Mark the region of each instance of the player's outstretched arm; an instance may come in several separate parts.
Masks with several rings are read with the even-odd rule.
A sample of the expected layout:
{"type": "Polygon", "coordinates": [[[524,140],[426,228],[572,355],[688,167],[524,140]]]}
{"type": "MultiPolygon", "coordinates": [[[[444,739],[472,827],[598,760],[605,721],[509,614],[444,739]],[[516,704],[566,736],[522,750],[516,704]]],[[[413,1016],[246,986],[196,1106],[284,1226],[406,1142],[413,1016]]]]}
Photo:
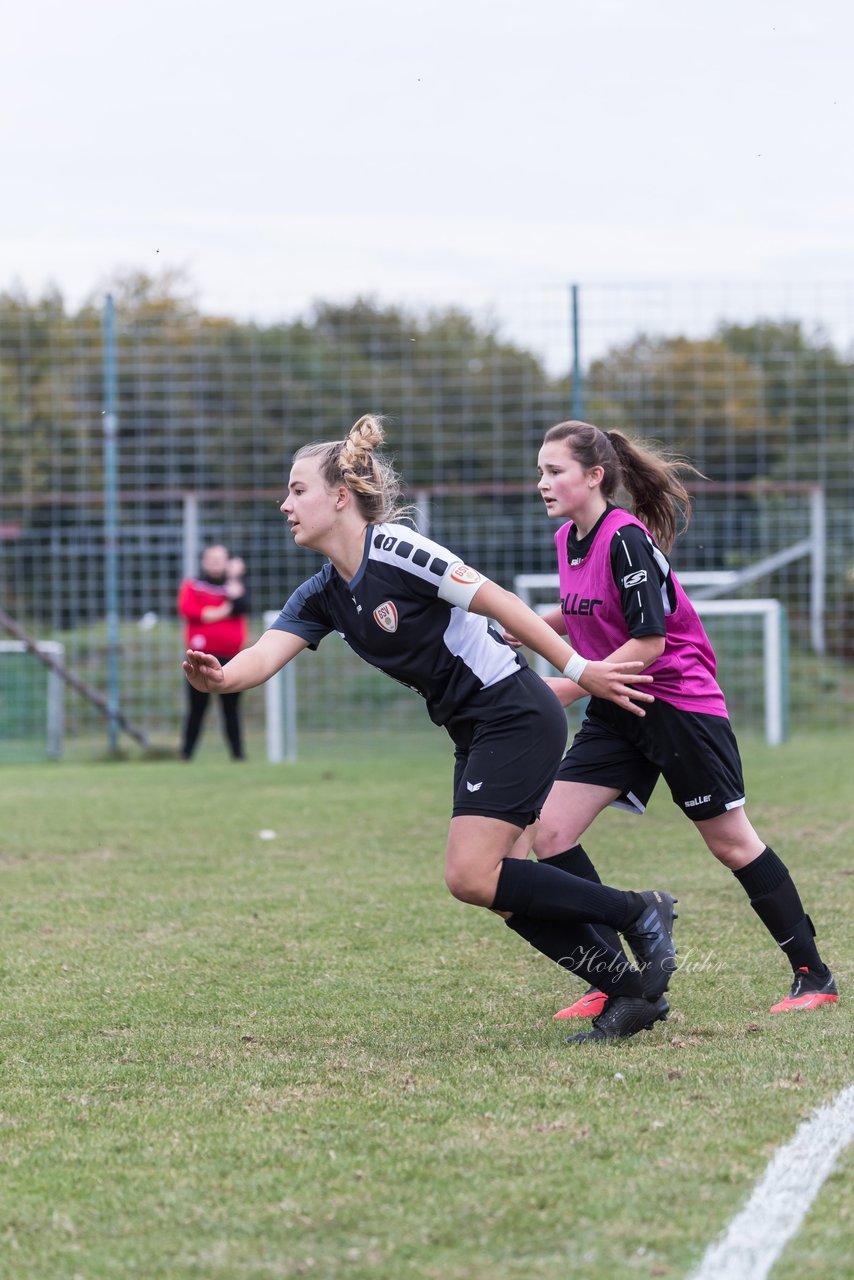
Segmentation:
{"type": "MultiPolygon", "coordinates": [[[[540,613],[539,616],[560,636],[565,636],[566,630],[563,619],[563,615],[560,607],[556,607],[546,613],[540,613]]],[[[502,638],[514,647],[519,647],[521,642],[510,632],[504,631],[502,638]]],[[[577,696],[585,696],[583,691],[577,696]]]]}
{"type": "Polygon", "coordinates": [[[182,667],[191,686],[202,692],[224,693],[239,692],[260,685],[270,678],[307,646],[308,642],[293,633],[277,630],[268,630],[250,647],[241,651],[223,667],[213,655],[194,650],[187,650],[182,667]]]}
{"type": "Polygon", "coordinates": [[[469,606],[471,611],[494,619],[507,631],[577,683],[585,692],[611,701],[640,716],[645,712],[635,703],[655,701],[653,696],[634,686],[650,683],[652,678],[639,673],[643,662],[628,660],[618,662],[581,660],[548,624],[515,595],[488,579],[476,592],[469,606]],[[578,675],[574,669],[566,670],[573,657],[582,669],[578,675]]]}

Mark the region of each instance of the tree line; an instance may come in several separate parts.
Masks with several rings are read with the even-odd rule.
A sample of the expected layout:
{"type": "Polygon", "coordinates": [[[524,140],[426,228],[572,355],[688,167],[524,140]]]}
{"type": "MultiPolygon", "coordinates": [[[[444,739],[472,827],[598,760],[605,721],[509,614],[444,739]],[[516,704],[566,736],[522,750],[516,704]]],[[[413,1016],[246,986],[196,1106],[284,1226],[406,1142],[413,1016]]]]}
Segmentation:
{"type": "MultiPolygon", "coordinates": [[[[175,279],[134,275],[114,282],[118,322],[119,416],[122,468],[145,487],[263,487],[289,447],[336,431],[367,409],[392,414],[394,449],[412,485],[518,480],[521,453],[539,440],[542,428],[570,414],[571,378],[549,374],[537,354],[502,338],[498,327],[478,323],[456,307],[422,314],[361,299],[347,306],[320,302],[306,318],[264,325],[205,314],[186,298],[175,279]]],[[[722,324],[707,338],[639,335],[594,360],[585,374],[585,417],[606,428],[616,426],[657,440],[690,458],[711,479],[814,481],[833,484],[848,456],[854,366],[819,333],[808,334],[798,321],[722,324]]],[[[57,291],[32,301],[18,292],[0,293],[0,431],[2,435],[2,494],[34,499],[59,490],[97,488],[101,479],[102,347],[100,298],[70,312],[57,291]]]]}
{"type": "MultiPolygon", "coordinates": [[[[129,274],[112,282],[117,321],[120,488],[155,498],[158,491],[258,490],[281,484],[287,457],[306,440],[334,437],[365,410],[389,413],[394,456],[410,486],[511,485],[530,478],[544,428],[570,415],[573,393],[570,375],[550,373],[539,354],[504,338],[498,325],[475,320],[458,307],[421,311],[359,299],[348,305],[320,302],[299,319],[263,324],[203,312],[178,277],[129,274]]],[[[656,440],[688,458],[711,480],[822,483],[830,500],[832,549],[850,572],[851,440],[854,364],[819,331],[809,331],[795,319],[764,319],[747,326],[722,322],[705,338],[641,333],[598,356],[583,372],[586,419],[656,440]]],[[[28,529],[58,528],[82,495],[96,501],[102,485],[102,295],[70,309],[56,290],[34,299],[13,290],[0,293],[0,497],[28,529]]]]}

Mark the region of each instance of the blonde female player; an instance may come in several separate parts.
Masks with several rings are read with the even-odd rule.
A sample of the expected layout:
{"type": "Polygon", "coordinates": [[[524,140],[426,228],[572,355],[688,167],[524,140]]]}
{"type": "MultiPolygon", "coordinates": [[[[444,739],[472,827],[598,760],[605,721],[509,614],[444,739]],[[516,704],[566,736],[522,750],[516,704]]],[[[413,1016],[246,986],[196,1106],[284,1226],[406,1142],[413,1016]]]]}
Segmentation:
{"type": "MultiPolygon", "coordinates": [[[[594,695],[543,808],[533,850],[545,863],[597,881],[597,872],[579,841],[599,813],[611,803],[642,814],[660,775],[665,778],[675,803],[692,822],[714,856],[734,873],[763,924],[789,960],[793,973],[791,990],[770,1012],[812,1009],[838,1001],[835,980],[817,951],[812,925],[785,864],[754,830],[746,814],[742,765],[723,694],[715,678],[716,658],[697,614],[672,571],[666,555],[675,539],[680,508],[687,518],[691,501],[676,472],[684,464],[666,459],[617,431],[605,432],[584,422],[566,421],[548,429],[538,457],[539,489],[549,517],[562,522],[556,534],[561,602],[544,620],[579,652],[615,662],[637,659],[651,678],[655,699],[643,719],[625,714],[625,708],[594,695]],[[620,487],[631,496],[631,512],[614,505],[620,487]]],[[[608,1007],[608,994],[598,984],[556,1017],[595,1016],[608,1007]]],[[[568,701],[566,681],[554,682],[562,701],[568,701]]],[[[609,948],[619,943],[605,930],[609,948]]]]}
{"type": "Polygon", "coordinates": [[[572,966],[589,981],[594,974],[586,958],[596,937],[592,926],[604,924],[622,932],[633,950],[644,976],[617,952],[606,951],[607,968],[597,970],[610,999],[610,1015],[592,1039],[628,1036],[653,1025],[667,1011],[659,999],[673,967],[672,896],[656,891],[627,893],[568,874],[557,867],[509,855],[523,830],[534,820],[551,786],[567,740],[565,717],[557,697],[486,621],[492,617],[565,672],[569,683],[578,675],[585,691],[640,720],[649,697],[638,687],[637,659],[586,662],[516,597],[463,563],[460,557],[397,521],[398,479],[377,451],[384,438],[379,420],[368,415],[357,422],[344,440],[307,446],[296,453],[282,510],[295,543],[326,555],[328,563],[293,593],[270,630],[223,667],[212,655],[189,649],[183,667],[188,681],[197,690],[223,694],[258,686],[303,651],[336,630],[362,659],[424,696],[430,719],[446,728],[455,745],[454,803],[446,854],[446,884],[456,899],[501,913],[520,934],[561,963],[566,945],[579,954],[572,966]],[[561,951],[551,953],[549,927],[560,925],[561,951]],[[546,943],[537,942],[545,925],[546,943]]]}

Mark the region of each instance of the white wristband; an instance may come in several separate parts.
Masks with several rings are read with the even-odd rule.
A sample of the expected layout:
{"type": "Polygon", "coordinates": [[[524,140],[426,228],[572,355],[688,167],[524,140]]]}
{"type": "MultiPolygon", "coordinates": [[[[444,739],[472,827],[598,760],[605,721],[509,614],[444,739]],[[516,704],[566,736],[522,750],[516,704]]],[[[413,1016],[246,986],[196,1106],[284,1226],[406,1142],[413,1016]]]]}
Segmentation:
{"type": "Polygon", "coordinates": [[[577,653],[573,653],[563,670],[563,675],[577,683],[579,683],[587,664],[588,660],[582,657],[577,653]]]}

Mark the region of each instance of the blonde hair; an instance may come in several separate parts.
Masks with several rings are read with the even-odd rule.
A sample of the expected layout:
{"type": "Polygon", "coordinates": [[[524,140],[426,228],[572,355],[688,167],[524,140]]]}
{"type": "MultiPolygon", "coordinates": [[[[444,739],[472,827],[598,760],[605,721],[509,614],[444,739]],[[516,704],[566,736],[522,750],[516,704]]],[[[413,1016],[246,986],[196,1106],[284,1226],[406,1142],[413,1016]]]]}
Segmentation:
{"type": "Polygon", "coordinates": [[[594,425],[578,421],[566,421],[551,427],[545,434],[544,443],[563,441],[585,472],[598,465],[603,468],[602,493],[605,500],[613,502],[619,489],[624,489],[630,498],[630,509],[649,529],[656,541],[665,552],[669,552],[678,534],[688,526],[691,513],[691,497],[678,475],[679,470],[703,476],[699,471],[684,459],[666,454],[651,442],[631,440],[618,430],[604,432],[594,425]]]}
{"type": "Polygon", "coordinates": [[[294,456],[294,461],[304,458],[318,458],[321,475],[329,490],[345,485],[355,497],[360,513],[371,525],[396,520],[406,514],[407,508],[400,504],[401,483],[399,477],[389,461],[375,451],[384,443],[384,431],[381,417],[367,413],[358,419],[343,441],[315,443],[300,448],[294,456]]]}

